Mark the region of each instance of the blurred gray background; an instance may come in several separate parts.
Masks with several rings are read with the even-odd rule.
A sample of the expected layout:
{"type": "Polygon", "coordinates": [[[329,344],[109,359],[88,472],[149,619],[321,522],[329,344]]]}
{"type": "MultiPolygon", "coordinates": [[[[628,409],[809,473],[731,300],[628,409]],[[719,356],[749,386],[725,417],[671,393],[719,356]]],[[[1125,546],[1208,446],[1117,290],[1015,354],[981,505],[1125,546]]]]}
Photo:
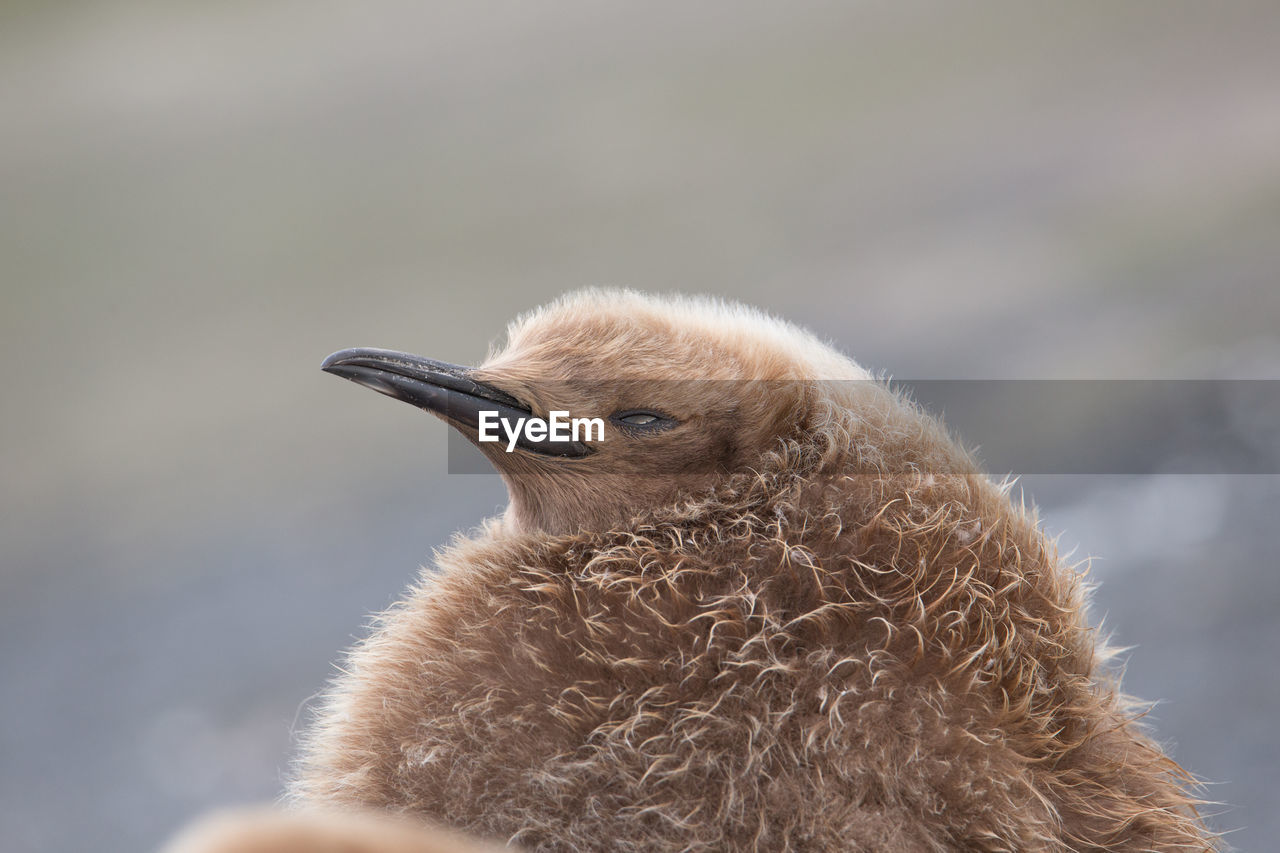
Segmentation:
{"type": "MultiPolygon", "coordinates": [[[[496,477],[446,475],[443,425],[320,373],[319,360],[338,347],[375,344],[467,363],[480,359],[510,317],[568,289],[597,283],[722,294],[760,305],[811,327],[874,369],[914,378],[1280,378],[1280,3],[1260,2],[1006,3],[887,2],[789,3],[170,3],[104,0],[94,3],[6,3],[0,11],[0,348],[4,413],[0,426],[0,838],[6,851],[146,851],[203,810],[277,795],[298,720],[370,613],[394,601],[435,547],[503,504],[496,477]]],[[[1023,483],[1066,549],[1097,558],[1095,614],[1131,652],[1126,685],[1151,700],[1160,737],[1224,804],[1214,822],[1240,849],[1268,849],[1280,835],[1280,662],[1277,476],[1028,476],[1023,483]]]]}

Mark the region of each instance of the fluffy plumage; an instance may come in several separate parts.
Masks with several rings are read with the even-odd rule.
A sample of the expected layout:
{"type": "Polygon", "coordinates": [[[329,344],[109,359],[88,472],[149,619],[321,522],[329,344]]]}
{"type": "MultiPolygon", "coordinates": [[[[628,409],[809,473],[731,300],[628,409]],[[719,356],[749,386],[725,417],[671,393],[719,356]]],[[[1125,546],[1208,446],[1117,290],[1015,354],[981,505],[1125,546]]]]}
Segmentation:
{"type": "Polygon", "coordinates": [[[513,498],[509,513],[456,540],[351,655],[308,736],[290,796],[308,807],[377,809],[547,851],[859,850],[922,851],[1210,850],[1215,843],[1197,818],[1187,776],[1144,733],[1107,664],[1107,652],[1084,618],[1082,577],[1061,561],[1033,516],[981,472],[935,420],[807,333],[744,308],[703,301],[588,291],[523,318],[477,374],[540,410],[558,407],[595,414],[628,403],[669,411],[682,428],[628,444],[622,436],[590,467],[496,457],[513,498]]]}

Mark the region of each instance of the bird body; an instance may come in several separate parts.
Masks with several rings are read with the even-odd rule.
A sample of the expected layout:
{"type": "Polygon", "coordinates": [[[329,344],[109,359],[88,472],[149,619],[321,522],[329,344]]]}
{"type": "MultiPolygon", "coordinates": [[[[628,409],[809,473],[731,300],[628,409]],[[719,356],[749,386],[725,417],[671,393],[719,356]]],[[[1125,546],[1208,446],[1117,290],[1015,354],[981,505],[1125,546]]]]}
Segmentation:
{"type": "Polygon", "coordinates": [[[987,479],[939,423],[852,362],[795,328],[742,308],[709,302],[588,291],[529,316],[512,328],[508,346],[468,375],[540,414],[554,408],[608,417],[611,431],[597,448],[577,448],[573,458],[485,449],[507,482],[512,501],[507,514],[454,541],[351,654],[306,739],[290,798],[321,810],[374,809],[544,851],[925,851],[1210,850],[1215,844],[1198,819],[1186,776],[1142,731],[1108,664],[1108,651],[1084,617],[1084,583],[1005,485],[987,479]]]}

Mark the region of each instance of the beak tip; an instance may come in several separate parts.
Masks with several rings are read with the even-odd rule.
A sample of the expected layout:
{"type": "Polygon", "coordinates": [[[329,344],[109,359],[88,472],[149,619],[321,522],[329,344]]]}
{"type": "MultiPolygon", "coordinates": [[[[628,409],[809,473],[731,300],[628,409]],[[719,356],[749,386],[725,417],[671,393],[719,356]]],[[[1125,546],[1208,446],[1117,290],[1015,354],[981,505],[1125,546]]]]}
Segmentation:
{"type": "Polygon", "coordinates": [[[355,350],[349,349],[344,349],[333,353],[328,356],[322,361],[321,370],[330,373],[335,373],[334,368],[338,367],[352,355],[355,350]]]}

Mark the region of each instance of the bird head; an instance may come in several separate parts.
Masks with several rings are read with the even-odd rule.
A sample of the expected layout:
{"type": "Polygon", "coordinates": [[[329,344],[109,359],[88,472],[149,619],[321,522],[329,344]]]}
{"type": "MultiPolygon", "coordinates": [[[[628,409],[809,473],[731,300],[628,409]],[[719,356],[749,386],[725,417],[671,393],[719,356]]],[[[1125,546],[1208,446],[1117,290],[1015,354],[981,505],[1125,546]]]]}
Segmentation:
{"type": "Polygon", "coordinates": [[[873,385],[866,371],[801,329],[743,306],[706,298],[654,297],[633,292],[592,290],[571,295],[517,319],[509,327],[506,342],[477,367],[465,367],[398,352],[368,349],[343,350],[327,358],[323,369],[427,410],[449,422],[479,448],[503,477],[511,499],[506,520],[518,529],[558,533],[614,527],[639,514],[707,490],[734,473],[760,468],[768,456],[788,445],[813,440],[823,417],[848,408],[848,399],[832,404],[830,388],[873,385]],[[510,427],[534,419],[549,423],[561,412],[562,436],[510,427]]]}

